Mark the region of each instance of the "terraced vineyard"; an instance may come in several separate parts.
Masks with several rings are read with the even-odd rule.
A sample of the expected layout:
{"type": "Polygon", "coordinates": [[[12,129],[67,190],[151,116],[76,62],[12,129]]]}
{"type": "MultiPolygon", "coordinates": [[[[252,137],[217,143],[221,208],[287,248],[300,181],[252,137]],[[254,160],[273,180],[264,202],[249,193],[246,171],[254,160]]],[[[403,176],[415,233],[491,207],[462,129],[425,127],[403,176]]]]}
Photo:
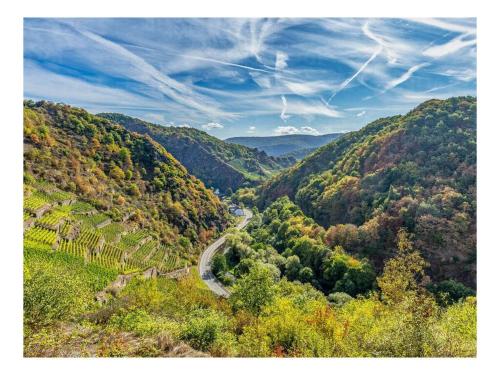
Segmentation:
{"type": "Polygon", "coordinates": [[[48,204],[47,200],[42,197],[38,195],[32,195],[25,199],[24,204],[24,210],[28,212],[33,213],[47,204],[48,204]]]}
{"type": "Polygon", "coordinates": [[[85,227],[90,228],[96,227],[108,220],[110,220],[109,216],[108,216],[104,214],[98,213],[96,214],[89,215],[77,214],[76,216],[82,223],[85,227]]]}
{"type": "Polygon", "coordinates": [[[126,235],[122,237],[121,242],[127,246],[128,247],[132,247],[137,245],[142,241],[146,240],[150,235],[149,231],[143,230],[140,230],[133,232],[126,235]]]}
{"type": "Polygon", "coordinates": [[[99,230],[99,233],[104,237],[107,242],[114,242],[118,240],[120,235],[125,231],[125,229],[123,225],[119,223],[112,223],[99,230]]]}
{"type": "Polygon", "coordinates": [[[25,238],[38,243],[50,245],[53,246],[57,239],[57,232],[39,227],[35,226],[35,227],[28,229],[25,233],[25,238]]]}
{"type": "Polygon", "coordinates": [[[56,230],[59,225],[63,222],[66,217],[68,217],[70,210],[68,206],[64,206],[66,207],[56,208],[51,211],[38,220],[39,225],[52,230],[56,230]]]}
{"type": "Polygon", "coordinates": [[[157,235],[145,229],[135,229],[123,223],[112,222],[109,216],[99,211],[89,203],[76,200],[73,194],[61,191],[46,183],[36,183],[25,187],[26,194],[24,202],[23,220],[34,224],[25,230],[24,236],[25,244],[29,244],[52,251],[62,252],[84,259],[85,263],[98,265],[119,272],[127,272],[138,271],[152,267],[156,268],[161,272],[167,272],[180,267],[184,264],[178,254],[174,252],[172,248],[155,239],[157,235]]]}

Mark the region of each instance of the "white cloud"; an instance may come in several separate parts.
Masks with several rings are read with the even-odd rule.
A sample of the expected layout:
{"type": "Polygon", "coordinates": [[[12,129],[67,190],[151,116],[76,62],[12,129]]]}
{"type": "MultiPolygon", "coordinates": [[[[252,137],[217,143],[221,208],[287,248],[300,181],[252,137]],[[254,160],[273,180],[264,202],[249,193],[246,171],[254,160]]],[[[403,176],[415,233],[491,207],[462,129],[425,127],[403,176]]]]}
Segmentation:
{"type": "Polygon", "coordinates": [[[286,53],[278,51],[276,54],[275,66],[275,70],[280,71],[284,70],[287,66],[288,55],[286,53]]]}
{"type": "Polygon", "coordinates": [[[362,29],[363,33],[369,38],[376,42],[384,51],[387,56],[388,61],[390,64],[394,64],[398,61],[397,55],[393,50],[393,49],[389,42],[384,39],[384,38],[380,36],[375,34],[370,30],[368,21],[363,25],[362,29]]]}
{"type": "Polygon", "coordinates": [[[366,113],[366,111],[364,110],[356,114],[356,117],[361,117],[365,115],[366,113]]]}
{"type": "Polygon", "coordinates": [[[311,82],[298,82],[284,81],[284,85],[291,91],[295,94],[305,96],[320,92],[327,90],[330,86],[325,83],[321,81],[311,82]]]}
{"type": "Polygon", "coordinates": [[[217,117],[233,117],[232,115],[219,109],[217,104],[209,99],[196,93],[188,86],[171,78],[167,75],[161,72],[142,58],[119,44],[87,30],[78,28],[73,26],[75,30],[93,42],[105,48],[115,61],[115,64],[109,64],[107,69],[117,69],[118,72],[154,88],[174,101],[178,103],[212,116],[217,117]]]}
{"type": "Polygon", "coordinates": [[[466,26],[455,22],[450,22],[450,19],[446,19],[424,18],[413,18],[411,21],[439,28],[445,30],[462,33],[475,32],[474,28],[470,26],[466,26]]]}
{"type": "Polygon", "coordinates": [[[320,134],[318,130],[309,126],[305,126],[300,128],[300,132],[303,133],[313,135],[318,135],[320,134]]]}
{"type": "Polygon", "coordinates": [[[430,65],[427,63],[423,63],[411,67],[403,74],[399,77],[388,82],[385,88],[385,92],[401,84],[411,78],[412,75],[421,68],[430,65]]]}
{"type": "Polygon", "coordinates": [[[274,131],[275,134],[280,135],[302,134],[316,135],[320,134],[318,130],[309,126],[305,126],[298,128],[294,126],[278,126],[274,131]]]}
{"type": "Polygon", "coordinates": [[[251,75],[252,79],[259,87],[268,89],[271,88],[271,80],[270,76],[263,74],[254,72],[250,72],[250,77],[251,75]]]}
{"type": "Polygon", "coordinates": [[[202,128],[208,131],[215,129],[221,129],[225,127],[222,124],[214,122],[211,122],[203,125],[202,124],[202,128]]]}
{"type": "Polygon", "coordinates": [[[435,58],[439,58],[456,52],[463,48],[468,46],[472,46],[476,44],[476,38],[470,39],[471,34],[465,33],[453,39],[446,43],[440,45],[432,46],[423,51],[423,55],[435,58]]]}
{"type": "Polygon", "coordinates": [[[247,131],[247,133],[251,134],[255,133],[256,129],[256,127],[254,126],[250,126],[247,131]]]}
{"type": "Polygon", "coordinates": [[[328,105],[332,99],[340,92],[348,86],[351,81],[355,79],[358,75],[362,73],[370,63],[370,62],[374,60],[382,50],[382,46],[380,46],[370,57],[356,72],[356,73],[344,81],[336,91],[334,91],[327,101],[328,105]]]}
{"type": "Polygon", "coordinates": [[[291,116],[286,115],[287,105],[287,101],[285,96],[283,95],[281,95],[282,105],[283,105],[282,110],[280,116],[280,118],[284,121],[285,121],[291,116]]]}
{"type": "Polygon", "coordinates": [[[468,82],[476,78],[476,71],[472,69],[462,69],[464,70],[456,69],[448,69],[442,73],[440,73],[444,75],[453,77],[459,80],[464,82],[468,82]]]}
{"type": "Polygon", "coordinates": [[[157,122],[155,123],[163,124],[165,123],[165,119],[163,115],[155,113],[147,113],[149,114],[145,114],[144,117],[145,118],[150,121],[157,122]]]}
{"type": "Polygon", "coordinates": [[[182,128],[188,128],[192,127],[190,125],[185,123],[186,124],[181,124],[175,126],[182,128]]]}
{"type": "Polygon", "coordinates": [[[342,117],[340,112],[322,102],[317,103],[300,101],[296,100],[292,100],[288,104],[287,112],[296,115],[306,116],[309,115],[319,115],[327,117],[335,118],[342,117]]]}
{"type": "Polygon", "coordinates": [[[300,130],[295,127],[291,126],[278,126],[273,132],[279,135],[284,135],[297,134],[299,131],[300,130]]]}

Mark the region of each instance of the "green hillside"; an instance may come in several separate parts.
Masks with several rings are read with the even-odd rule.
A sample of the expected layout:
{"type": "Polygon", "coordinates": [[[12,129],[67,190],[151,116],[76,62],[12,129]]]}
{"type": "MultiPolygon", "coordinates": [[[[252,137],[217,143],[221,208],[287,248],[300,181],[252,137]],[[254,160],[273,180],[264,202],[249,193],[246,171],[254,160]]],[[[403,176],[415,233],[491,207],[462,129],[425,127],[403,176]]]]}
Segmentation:
{"type": "MultiPolygon", "coordinates": [[[[205,188],[202,182],[189,174],[184,167],[161,146],[147,137],[129,132],[121,126],[100,117],[94,116],[83,110],[60,104],[24,102],[24,163],[25,181],[29,184],[43,181],[88,203],[100,214],[105,215],[115,222],[133,222],[137,228],[154,231],[163,243],[177,247],[196,248],[227,226],[228,219],[226,208],[211,191],[205,188]]],[[[82,217],[83,222],[88,222],[91,226],[99,223],[99,218],[82,217]]]]}
{"type": "Polygon", "coordinates": [[[267,206],[281,196],[287,195],[308,215],[329,229],[326,235],[331,245],[341,245],[349,252],[370,258],[379,270],[384,260],[395,253],[394,241],[399,228],[405,227],[414,237],[416,246],[430,264],[431,274],[434,280],[455,279],[475,287],[476,227],[476,99],[472,97],[459,97],[446,100],[431,100],[420,105],[406,115],[380,119],[321,148],[288,170],[264,183],[260,191],[260,207],[267,206]]]}
{"type": "Polygon", "coordinates": [[[292,157],[280,158],[270,157],[264,152],[238,145],[225,142],[202,131],[192,128],[168,127],[152,124],[139,119],[116,113],[103,113],[98,115],[115,121],[131,131],[149,135],[156,141],[162,145],[194,175],[200,179],[208,186],[219,189],[224,192],[247,186],[253,186],[274,174],[279,170],[292,165],[296,160],[292,157]]]}
{"type": "Polygon", "coordinates": [[[94,264],[115,272],[127,273],[144,270],[153,267],[164,273],[183,266],[189,264],[193,255],[192,248],[182,246],[182,240],[176,243],[171,241],[163,242],[157,232],[142,228],[133,218],[123,221],[113,221],[111,217],[81,199],[75,194],[59,190],[55,186],[45,183],[35,183],[25,184],[24,217],[24,230],[25,247],[32,248],[46,247],[49,253],[57,252],[74,256],[79,258],[88,264],[94,264]]]}
{"type": "Polygon", "coordinates": [[[200,249],[229,224],[224,205],[160,145],[146,136],[130,132],[109,120],[94,116],[83,110],[60,104],[27,101],[24,106],[24,180],[23,345],[25,357],[191,357],[196,356],[235,357],[417,357],[476,356],[476,300],[472,292],[452,283],[425,288],[422,282],[425,264],[405,232],[399,230],[395,241],[399,250],[377,274],[368,260],[349,254],[349,248],[338,246],[333,233],[317,224],[286,197],[277,200],[261,213],[256,213],[246,231],[234,231],[227,238],[227,270],[235,275],[229,299],[218,298],[204,285],[195,269],[177,279],[165,277],[147,278],[143,271],[154,266],[161,274],[196,262],[200,249]]]}

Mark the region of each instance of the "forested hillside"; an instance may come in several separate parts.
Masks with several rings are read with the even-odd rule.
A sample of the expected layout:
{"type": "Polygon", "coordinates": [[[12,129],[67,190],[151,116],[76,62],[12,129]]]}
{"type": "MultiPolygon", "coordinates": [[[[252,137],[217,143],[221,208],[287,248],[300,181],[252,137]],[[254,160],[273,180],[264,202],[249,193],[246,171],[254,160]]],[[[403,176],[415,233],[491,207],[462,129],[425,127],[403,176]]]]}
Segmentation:
{"type": "Polygon", "coordinates": [[[264,151],[268,154],[274,156],[292,156],[297,159],[301,159],[318,148],[341,136],[341,133],[334,133],[330,134],[319,135],[297,134],[285,135],[279,136],[257,137],[234,137],[226,139],[226,142],[242,145],[258,149],[264,151]]]}
{"type": "Polygon", "coordinates": [[[255,185],[284,167],[292,165],[296,160],[292,157],[280,158],[270,157],[264,152],[239,145],[224,142],[202,131],[193,128],[169,127],[157,125],[124,115],[115,113],[103,113],[98,115],[115,121],[131,131],[149,135],[155,140],[162,145],[194,175],[200,179],[208,186],[219,189],[223,192],[233,191],[240,187],[255,185]]]}
{"type": "Polygon", "coordinates": [[[62,190],[73,193],[116,221],[133,220],[140,227],[157,231],[165,243],[172,244],[180,242],[195,245],[208,239],[227,226],[227,212],[219,199],[196,178],[188,174],[185,168],[160,145],[146,136],[134,134],[109,120],[92,115],[83,110],[65,105],[46,102],[29,102],[24,103],[24,165],[25,179],[28,183],[43,180],[62,190]]]}
{"type": "Polygon", "coordinates": [[[281,196],[287,195],[309,216],[328,229],[326,235],[330,246],[340,245],[350,253],[368,257],[377,269],[381,269],[383,261],[395,253],[394,241],[399,228],[405,228],[414,236],[415,244],[430,264],[430,273],[434,280],[455,279],[475,287],[476,233],[476,99],[472,97],[457,97],[446,100],[431,100],[420,105],[406,115],[380,119],[319,149],[296,165],[265,183],[259,191],[259,207],[266,207],[281,196]]]}

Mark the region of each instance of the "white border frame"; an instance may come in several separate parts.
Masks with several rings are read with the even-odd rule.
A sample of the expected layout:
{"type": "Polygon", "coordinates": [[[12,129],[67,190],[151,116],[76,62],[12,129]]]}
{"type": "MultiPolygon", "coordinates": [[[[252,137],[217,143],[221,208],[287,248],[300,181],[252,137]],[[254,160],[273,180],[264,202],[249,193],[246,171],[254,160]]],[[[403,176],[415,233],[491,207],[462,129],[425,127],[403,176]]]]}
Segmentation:
{"type": "Polygon", "coordinates": [[[80,3],[54,0],[20,1],[4,5],[0,24],[2,41],[2,90],[1,135],[0,157],[2,168],[2,211],[0,227],[2,232],[2,271],[2,293],[0,351],[4,371],[59,374],[58,373],[84,374],[119,371],[123,374],[142,372],[170,373],[174,371],[190,372],[252,374],[273,371],[277,374],[304,373],[321,371],[332,373],[402,373],[406,374],[439,373],[490,373],[489,368],[500,368],[496,360],[498,343],[497,293],[500,242],[496,234],[499,213],[498,194],[498,144],[500,140],[498,115],[499,97],[497,93],[499,87],[498,60],[499,13],[493,2],[419,0],[414,2],[386,0],[337,2],[325,0],[307,0],[301,5],[294,5],[289,1],[275,2],[259,0],[248,1],[210,0],[203,1],[183,0],[177,3],[143,0],[139,2],[127,0],[118,1],[88,0],[80,3]],[[372,17],[478,17],[478,255],[478,359],[201,359],[22,359],[22,155],[23,43],[23,17],[173,17],[183,17],[372,17]]]}

